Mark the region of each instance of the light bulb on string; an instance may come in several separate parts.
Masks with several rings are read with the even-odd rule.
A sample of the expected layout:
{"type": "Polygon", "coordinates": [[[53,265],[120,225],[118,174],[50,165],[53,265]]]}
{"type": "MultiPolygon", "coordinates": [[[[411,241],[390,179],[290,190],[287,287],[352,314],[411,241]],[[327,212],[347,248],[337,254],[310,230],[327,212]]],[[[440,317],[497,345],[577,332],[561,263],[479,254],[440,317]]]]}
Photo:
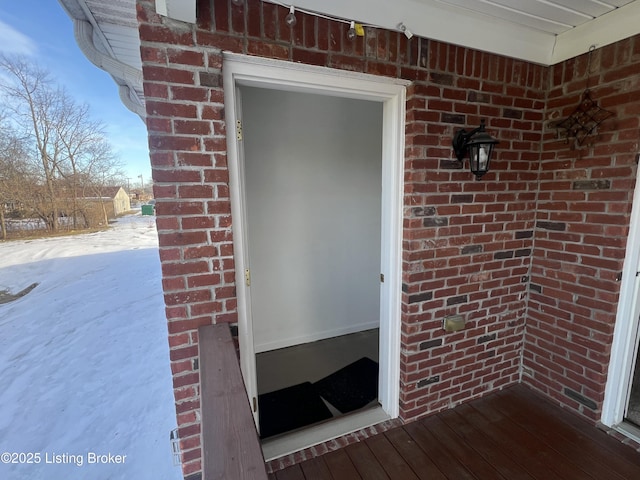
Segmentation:
{"type": "Polygon", "coordinates": [[[237,6],[242,6],[244,4],[244,0],[231,0],[231,3],[237,6]]]}
{"type": "Polygon", "coordinates": [[[290,8],[289,12],[285,18],[285,22],[289,27],[293,27],[296,25],[297,21],[295,14],[295,10],[294,6],[290,6],[290,8]]]}
{"type": "Polygon", "coordinates": [[[413,33],[409,29],[403,22],[400,22],[397,26],[398,30],[399,30],[408,38],[406,39],[410,39],[413,37],[413,33]]]}
{"type": "Polygon", "coordinates": [[[351,21],[349,30],[347,32],[347,38],[352,41],[356,38],[357,34],[355,27],[355,22],[353,21],[351,21]]]}

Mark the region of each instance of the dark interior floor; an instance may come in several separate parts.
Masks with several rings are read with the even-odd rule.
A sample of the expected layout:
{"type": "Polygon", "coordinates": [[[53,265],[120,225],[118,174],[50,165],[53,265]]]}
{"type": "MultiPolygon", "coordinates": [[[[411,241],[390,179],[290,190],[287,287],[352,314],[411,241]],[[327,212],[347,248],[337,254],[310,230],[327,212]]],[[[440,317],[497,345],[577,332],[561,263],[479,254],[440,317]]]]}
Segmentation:
{"type": "Polygon", "coordinates": [[[378,387],[378,352],[379,334],[378,329],[374,329],[256,354],[256,361],[260,430],[263,439],[302,428],[371,406],[377,405],[378,387]]]}
{"type": "Polygon", "coordinates": [[[260,353],[256,355],[257,386],[259,394],[270,392],[308,381],[315,382],[319,380],[362,357],[368,357],[378,362],[379,336],[378,328],[359,332],[260,353]]]}

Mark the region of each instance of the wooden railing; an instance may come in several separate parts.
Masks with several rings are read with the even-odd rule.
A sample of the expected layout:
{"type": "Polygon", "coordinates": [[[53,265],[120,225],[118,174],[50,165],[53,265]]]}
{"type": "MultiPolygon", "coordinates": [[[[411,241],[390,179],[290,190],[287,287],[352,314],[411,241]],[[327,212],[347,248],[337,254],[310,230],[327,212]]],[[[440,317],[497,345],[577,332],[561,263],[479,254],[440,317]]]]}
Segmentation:
{"type": "Polygon", "coordinates": [[[199,339],[199,356],[201,391],[202,433],[202,452],[203,480],[267,480],[266,468],[250,405],[244,385],[234,343],[227,324],[205,325],[198,329],[199,339]]]}

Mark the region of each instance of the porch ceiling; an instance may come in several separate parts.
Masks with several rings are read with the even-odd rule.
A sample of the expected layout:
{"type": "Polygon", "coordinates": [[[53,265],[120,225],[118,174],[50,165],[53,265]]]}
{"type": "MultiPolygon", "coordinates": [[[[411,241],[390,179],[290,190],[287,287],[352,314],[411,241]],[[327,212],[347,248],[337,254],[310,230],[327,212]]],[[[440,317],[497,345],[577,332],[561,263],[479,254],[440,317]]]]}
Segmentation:
{"type": "MultiPolygon", "coordinates": [[[[281,2],[274,0],[262,0],[287,5],[294,3],[296,8],[390,29],[398,29],[401,23],[415,35],[507,56],[545,65],[551,65],[587,52],[592,45],[600,47],[640,33],[640,0],[396,0],[392,2],[385,0],[300,0],[281,2]]],[[[122,100],[128,108],[144,117],[144,103],[135,0],[115,0],[108,2],[97,0],[57,0],[74,21],[76,38],[85,55],[94,63],[111,74],[120,87],[122,100]]],[[[195,0],[156,0],[157,9],[175,18],[190,18],[195,10],[195,0]]]]}
{"type": "Polygon", "coordinates": [[[296,0],[294,6],[396,30],[401,22],[415,35],[486,51],[545,65],[551,65],[587,52],[592,44],[599,47],[640,33],[640,1],[636,0],[396,0],[392,2],[385,0],[296,0]]]}

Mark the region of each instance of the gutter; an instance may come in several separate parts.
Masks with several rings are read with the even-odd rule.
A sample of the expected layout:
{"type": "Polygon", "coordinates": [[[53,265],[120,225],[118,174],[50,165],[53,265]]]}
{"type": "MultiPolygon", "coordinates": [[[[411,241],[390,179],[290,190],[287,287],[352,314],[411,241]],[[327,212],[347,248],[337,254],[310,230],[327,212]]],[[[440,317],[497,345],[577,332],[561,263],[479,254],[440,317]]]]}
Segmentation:
{"type": "Polygon", "coordinates": [[[132,99],[131,88],[128,84],[139,85],[143,85],[143,80],[142,71],[109,56],[99,51],[94,42],[93,37],[93,26],[87,21],[74,18],[74,33],[76,41],[81,50],[88,60],[101,69],[111,74],[116,80],[120,80],[119,85],[119,93],[121,100],[128,109],[140,116],[144,122],[146,113],[144,106],[132,99]]]}

